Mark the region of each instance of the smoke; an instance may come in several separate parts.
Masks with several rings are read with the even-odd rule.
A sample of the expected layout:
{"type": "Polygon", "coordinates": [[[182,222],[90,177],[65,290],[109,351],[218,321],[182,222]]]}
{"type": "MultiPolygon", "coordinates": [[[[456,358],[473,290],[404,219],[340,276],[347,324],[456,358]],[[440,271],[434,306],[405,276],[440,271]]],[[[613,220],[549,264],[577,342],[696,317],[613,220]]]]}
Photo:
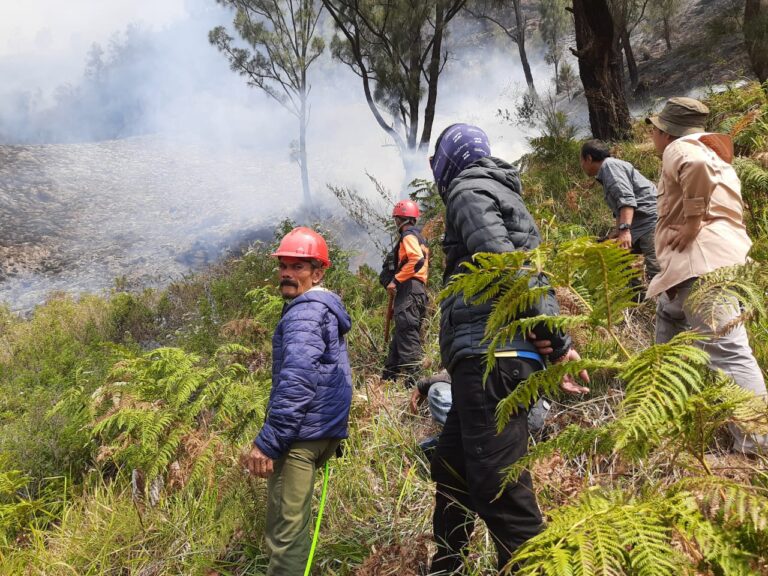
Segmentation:
{"type": "MultiPolygon", "coordinates": [[[[92,41],[85,40],[85,31],[73,21],[40,21],[5,7],[7,28],[18,31],[8,39],[9,48],[0,51],[0,143],[65,143],[103,140],[158,133],[240,148],[286,150],[295,138],[296,124],[287,112],[261,92],[246,85],[243,78],[230,71],[226,61],[207,41],[207,32],[216,25],[231,25],[232,13],[212,0],[179,0],[161,3],[139,2],[132,13],[118,0],[117,16],[96,0],[77,0],[77,12],[90,15],[92,41]],[[25,36],[18,30],[32,27],[25,36]]],[[[443,77],[435,129],[454,121],[472,121],[497,134],[504,153],[518,156],[524,149],[524,136],[502,125],[496,113],[522,94],[523,79],[514,44],[507,40],[483,38],[484,46],[477,48],[461,43],[479,34],[467,20],[457,20],[466,30],[454,32],[453,56],[443,77]]],[[[389,163],[397,156],[365,106],[359,79],[339,63],[331,62],[327,54],[311,72],[313,85],[310,147],[330,150],[360,166],[360,170],[391,172],[390,167],[377,162],[382,155],[389,163]],[[361,158],[350,152],[370,147],[361,158]]],[[[540,91],[549,81],[551,70],[534,47],[532,62],[540,91]]],[[[53,9],[60,3],[37,0],[38,9],[58,19],[66,12],[53,9]]],[[[326,21],[325,34],[331,31],[330,23],[326,21]]]]}
{"type": "MultiPolygon", "coordinates": [[[[98,0],[76,0],[77,14],[92,17],[71,19],[51,0],[36,0],[37,15],[0,8],[0,32],[8,32],[6,47],[0,46],[0,186],[0,214],[15,213],[15,221],[24,221],[27,211],[44,219],[56,202],[57,233],[38,231],[35,241],[46,247],[44,265],[23,267],[5,275],[0,250],[0,298],[28,306],[40,301],[50,289],[98,290],[110,286],[117,275],[143,279],[161,274],[166,282],[239,239],[253,237],[253,230],[274,227],[281,217],[291,216],[302,200],[298,166],[290,158],[291,142],[298,138],[298,122],[277,103],[230,70],[226,58],[208,43],[208,31],[218,25],[231,26],[233,14],[211,0],[142,1],[114,0],[106,11],[98,0]]],[[[321,214],[339,213],[338,202],[327,192],[327,184],[350,187],[374,195],[367,172],[398,195],[405,175],[402,159],[394,145],[376,123],[365,102],[360,79],[326,53],[311,70],[311,114],[308,135],[309,173],[313,193],[321,214]]],[[[487,130],[494,154],[512,161],[524,153],[532,130],[500,120],[498,110],[513,108],[526,89],[515,45],[502,39],[479,43],[471,23],[458,21],[451,35],[452,55],[442,78],[432,139],[453,122],[472,122],[487,130]]],[[[553,72],[543,61],[542,50],[533,45],[528,48],[537,88],[544,93],[553,72]]],[[[0,247],[20,243],[10,226],[0,223],[0,247]]],[[[426,157],[413,159],[418,176],[430,178],[426,157]]],[[[332,32],[330,22],[325,22],[324,34],[332,32]]]]}

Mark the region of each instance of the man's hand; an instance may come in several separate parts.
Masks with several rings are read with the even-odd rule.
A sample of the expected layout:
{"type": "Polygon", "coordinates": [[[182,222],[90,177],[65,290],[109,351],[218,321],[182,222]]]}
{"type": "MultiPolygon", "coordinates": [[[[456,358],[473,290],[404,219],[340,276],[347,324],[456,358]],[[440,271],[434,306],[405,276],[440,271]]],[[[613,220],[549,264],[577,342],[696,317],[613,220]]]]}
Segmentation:
{"type": "Polygon", "coordinates": [[[396,285],[394,282],[390,282],[387,286],[386,288],[389,294],[394,296],[394,295],[396,291],[396,285]]]}
{"type": "Polygon", "coordinates": [[[629,229],[619,231],[616,237],[618,245],[622,248],[629,250],[631,250],[632,246],[632,239],[631,232],[629,229]]]}
{"type": "Polygon", "coordinates": [[[419,405],[423,403],[426,398],[419,390],[417,386],[414,386],[410,398],[410,409],[413,414],[417,414],[419,405]]]}
{"type": "MultiPolygon", "coordinates": [[[[568,394],[583,394],[589,392],[589,388],[578,385],[571,375],[565,375],[561,384],[561,389],[568,394]]],[[[553,352],[551,341],[547,340],[538,339],[534,333],[529,333],[527,337],[536,347],[539,354],[546,357],[553,352]]],[[[570,348],[566,354],[556,361],[556,363],[581,360],[581,358],[576,349],[570,348]]],[[[579,374],[579,378],[585,383],[589,384],[590,378],[586,370],[582,370],[579,374]]]]}
{"type": "Polygon", "coordinates": [[[528,340],[533,343],[536,348],[538,353],[543,356],[547,356],[553,352],[552,344],[550,340],[546,340],[538,339],[536,335],[532,332],[527,335],[528,340]]]}
{"type": "Polygon", "coordinates": [[[700,218],[692,218],[688,217],[683,225],[670,225],[670,229],[676,233],[672,238],[669,244],[670,248],[674,251],[681,252],[686,249],[698,234],[701,228],[702,222],[700,218]]]}
{"type": "Polygon", "coordinates": [[[253,445],[249,452],[241,454],[240,459],[240,463],[247,472],[261,478],[267,478],[274,472],[274,461],[263,453],[257,446],[253,445]]]}
{"type": "MultiPolygon", "coordinates": [[[[589,388],[579,385],[570,374],[566,374],[563,379],[560,385],[561,390],[572,395],[589,393],[589,388]]],[[[560,363],[581,360],[581,357],[575,349],[570,348],[567,353],[554,363],[560,363]]],[[[582,370],[579,374],[579,378],[586,384],[590,383],[590,378],[586,370],[582,370]]]]}

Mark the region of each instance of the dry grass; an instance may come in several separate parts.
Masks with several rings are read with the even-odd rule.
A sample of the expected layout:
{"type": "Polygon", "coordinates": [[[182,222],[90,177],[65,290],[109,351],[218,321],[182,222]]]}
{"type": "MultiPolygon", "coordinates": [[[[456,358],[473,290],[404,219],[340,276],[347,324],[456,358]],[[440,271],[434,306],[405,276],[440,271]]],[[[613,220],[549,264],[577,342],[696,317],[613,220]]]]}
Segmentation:
{"type": "Polygon", "coordinates": [[[384,546],[379,549],[373,545],[370,555],[355,572],[355,576],[418,576],[428,567],[429,547],[432,539],[427,535],[416,536],[413,542],[384,546]]]}

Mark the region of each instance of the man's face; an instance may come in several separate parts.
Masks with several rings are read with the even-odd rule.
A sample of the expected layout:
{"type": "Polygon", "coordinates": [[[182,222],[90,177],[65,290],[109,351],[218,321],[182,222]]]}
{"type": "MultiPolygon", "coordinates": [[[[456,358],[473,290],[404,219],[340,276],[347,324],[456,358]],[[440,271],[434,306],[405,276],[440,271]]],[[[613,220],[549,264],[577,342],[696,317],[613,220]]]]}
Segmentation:
{"type": "Polygon", "coordinates": [[[287,299],[293,299],[301,295],[314,286],[320,283],[324,274],[324,270],[319,267],[313,267],[310,261],[305,259],[290,257],[279,257],[279,285],[282,296],[287,299]]]}
{"type": "Polygon", "coordinates": [[[585,156],[580,156],[580,164],[582,169],[587,175],[592,177],[596,176],[599,170],[597,163],[593,161],[591,156],[587,155],[585,156]]]}
{"type": "Polygon", "coordinates": [[[655,147],[657,153],[660,157],[671,140],[670,136],[666,133],[660,130],[654,125],[651,134],[651,138],[655,147]]]}

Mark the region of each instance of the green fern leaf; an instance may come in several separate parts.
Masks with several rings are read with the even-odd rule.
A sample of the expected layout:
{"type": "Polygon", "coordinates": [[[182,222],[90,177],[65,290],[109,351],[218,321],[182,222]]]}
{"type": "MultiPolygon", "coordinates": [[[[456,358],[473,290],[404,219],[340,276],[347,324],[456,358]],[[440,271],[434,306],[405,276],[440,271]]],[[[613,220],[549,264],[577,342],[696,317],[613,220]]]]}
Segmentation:
{"type": "Polygon", "coordinates": [[[691,289],[687,302],[697,314],[707,319],[707,323],[712,332],[719,335],[729,332],[735,327],[751,319],[758,320],[766,316],[765,297],[765,288],[760,279],[764,271],[762,266],[756,263],[720,268],[699,278],[691,289]],[[740,310],[735,318],[723,318],[722,313],[723,308],[729,311],[740,310]]]}
{"type": "Polygon", "coordinates": [[[703,374],[709,360],[708,354],[692,344],[702,337],[692,333],[682,333],[665,344],[657,344],[647,349],[628,362],[620,376],[626,383],[626,394],[621,406],[622,416],[617,425],[616,449],[620,450],[634,443],[636,448],[646,445],[655,438],[658,431],[669,421],[674,421],[684,413],[689,398],[703,387],[703,374]]]}
{"type": "Polygon", "coordinates": [[[496,410],[497,428],[500,432],[508,424],[512,414],[514,414],[523,407],[531,406],[542,395],[557,397],[560,392],[560,384],[565,375],[569,374],[577,378],[578,373],[583,370],[592,371],[600,370],[617,371],[623,368],[624,364],[613,359],[603,360],[581,359],[583,360],[551,365],[544,370],[536,372],[516,387],[508,397],[499,402],[496,410]]]}

